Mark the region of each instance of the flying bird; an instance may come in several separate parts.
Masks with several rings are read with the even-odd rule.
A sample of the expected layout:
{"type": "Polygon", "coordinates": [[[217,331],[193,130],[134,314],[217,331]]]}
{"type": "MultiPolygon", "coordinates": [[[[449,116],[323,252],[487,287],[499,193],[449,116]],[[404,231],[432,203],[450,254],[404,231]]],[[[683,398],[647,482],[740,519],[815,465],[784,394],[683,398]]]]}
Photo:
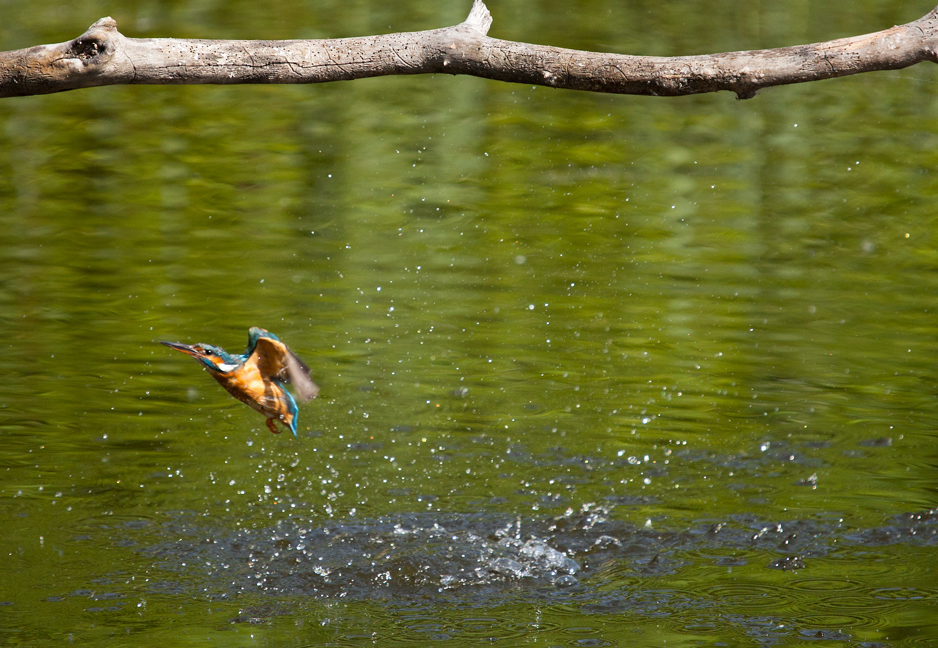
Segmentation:
{"type": "Polygon", "coordinates": [[[253,327],[249,330],[248,346],[243,354],[230,354],[219,347],[201,343],[191,345],[162,341],[164,345],[192,356],[234,397],[267,417],[267,426],[274,435],[280,432],[275,423],[279,421],[296,435],[298,408],[293,396],[283,386],[291,383],[299,400],[306,402],[317,396],[319,387],[310,379],[310,368],[273,334],[263,328],[253,327]]]}

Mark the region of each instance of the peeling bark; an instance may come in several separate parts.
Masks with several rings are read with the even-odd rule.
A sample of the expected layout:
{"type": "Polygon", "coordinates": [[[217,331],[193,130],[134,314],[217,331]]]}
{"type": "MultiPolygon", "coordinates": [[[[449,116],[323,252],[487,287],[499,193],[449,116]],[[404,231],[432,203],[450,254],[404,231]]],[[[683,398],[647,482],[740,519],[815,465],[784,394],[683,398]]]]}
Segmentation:
{"type": "Polygon", "coordinates": [[[923,61],[938,62],[938,7],[919,20],[871,34],[800,46],[683,57],[643,57],[581,51],[488,38],[487,33],[492,19],[482,0],[475,0],[468,19],[459,25],[433,30],[339,39],[270,41],[139,39],[123,37],[112,18],[102,18],[75,40],[0,53],[0,97],[38,95],[103,85],[238,84],[320,83],[388,75],[445,73],[469,75],[509,82],[608,93],[662,96],[678,96],[727,90],[746,100],[762,88],[831,78],[879,70],[901,69],[923,61]]]}

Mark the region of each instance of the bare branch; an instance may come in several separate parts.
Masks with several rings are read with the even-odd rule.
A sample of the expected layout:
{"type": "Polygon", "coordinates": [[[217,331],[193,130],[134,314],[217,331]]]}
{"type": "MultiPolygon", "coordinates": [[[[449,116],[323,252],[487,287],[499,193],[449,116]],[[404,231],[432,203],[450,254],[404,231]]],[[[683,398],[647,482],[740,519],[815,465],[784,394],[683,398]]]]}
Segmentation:
{"type": "Polygon", "coordinates": [[[819,80],[879,70],[900,69],[924,61],[938,62],[938,7],[919,20],[871,34],[794,47],[680,57],[643,57],[581,51],[488,38],[492,18],[482,0],[475,0],[467,20],[459,25],[433,30],[340,39],[271,41],[237,41],[127,38],[120,33],[113,18],[102,18],[74,41],[0,53],[0,97],[45,94],[95,86],[127,84],[202,84],[317,83],[389,75],[445,73],[470,75],[509,82],[610,93],[664,96],[676,96],[728,90],[748,99],[765,87],[819,80]]]}

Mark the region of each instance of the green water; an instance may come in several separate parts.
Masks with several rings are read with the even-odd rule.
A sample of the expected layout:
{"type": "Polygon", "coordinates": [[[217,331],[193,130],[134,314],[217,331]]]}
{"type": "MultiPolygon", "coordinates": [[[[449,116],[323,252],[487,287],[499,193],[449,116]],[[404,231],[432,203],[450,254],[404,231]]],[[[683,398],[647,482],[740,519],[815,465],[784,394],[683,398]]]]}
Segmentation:
{"type": "MultiPolygon", "coordinates": [[[[675,99],[599,96],[454,77],[385,78],[315,87],[105,88],[0,102],[0,511],[0,645],[463,645],[932,645],[938,641],[938,444],[938,323],[938,183],[938,71],[923,66],[768,91],[745,103],[728,94],[675,99]],[[230,398],[194,362],[157,341],[208,342],[240,353],[250,326],[268,327],[312,367],[321,398],[300,408],[299,438],[268,433],[262,417],[230,398]],[[504,575],[466,552],[535,537],[579,563],[575,586],[561,586],[549,570],[504,575]],[[786,557],[803,561],[789,570],[769,567],[786,557]]],[[[491,3],[496,37],[607,51],[669,55],[795,44],[873,31],[918,18],[933,7],[919,2],[547,3],[491,3]]],[[[101,16],[112,15],[127,36],[310,38],[432,28],[462,21],[470,3],[87,3],[71,6],[16,1],[3,4],[0,49],[71,39],[101,16]]]]}

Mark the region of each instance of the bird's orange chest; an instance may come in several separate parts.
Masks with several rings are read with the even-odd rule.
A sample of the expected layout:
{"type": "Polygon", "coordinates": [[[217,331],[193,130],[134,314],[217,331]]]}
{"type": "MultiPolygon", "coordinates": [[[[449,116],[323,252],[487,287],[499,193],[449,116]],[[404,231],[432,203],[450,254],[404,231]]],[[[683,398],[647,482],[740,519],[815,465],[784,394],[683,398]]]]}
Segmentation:
{"type": "Polygon", "coordinates": [[[216,380],[234,397],[261,413],[269,415],[284,415],[288,410],[285,400],[282,396],[283,388],[273,381],[265,381],[255,362],[247,362],[238,370],[226,373],[212,372],[216,380]]]}

